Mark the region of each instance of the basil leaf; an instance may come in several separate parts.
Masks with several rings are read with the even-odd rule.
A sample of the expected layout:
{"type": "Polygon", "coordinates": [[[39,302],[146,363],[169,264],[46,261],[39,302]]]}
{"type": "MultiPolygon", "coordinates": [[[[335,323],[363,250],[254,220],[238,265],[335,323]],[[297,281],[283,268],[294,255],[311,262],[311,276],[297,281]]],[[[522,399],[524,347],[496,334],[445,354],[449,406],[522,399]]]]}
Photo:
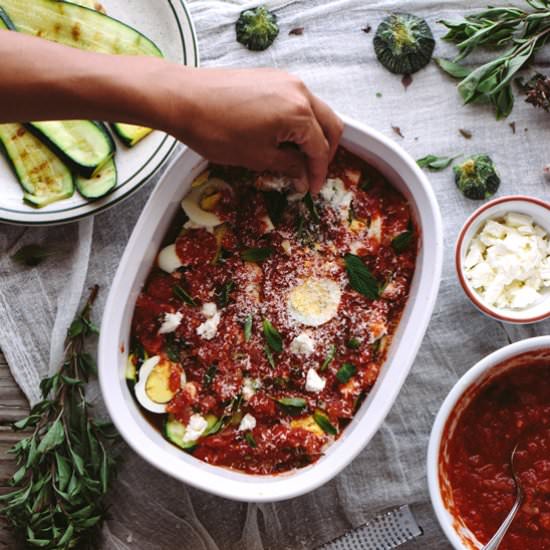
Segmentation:
{"type": "Polygon", "coordinates": [[[431,171],[439,171],[443,170],[449,166],[460,154],[452,157],[442,156],[444,157],[439,157],[435,155],[428,155],[416,160],[418,166],[422,168],[427,168],[431,171]]]}
{"type": "Polygon", "coordinates": [[[313,414],[314,420],[321,429],[326,433],[330,435],[337,435],[337,430],[330,422],[327,415],[323,411],[317,410],[313,414]]]}
{"type": "Polygon", "coordinates": [[[347,362],[342,365],[342,367],[337,371],[336,376],[337,380],[342,383],[347,383],[356,372],[356,367],[351,363],[347,362]]]}
{"type": "Polygon", "coordinates": [[[285,209],[287,205],[287,199],[285,194],[277,191],[269,191],[264,193],[265,203],[266,207],[269,217],[274,225],[278,225],[281,219],[285,209]]]}
{"type": "Polygon", "coordinates": [[[302,398],[290,397],[276,398],[276,402],[283,406],[287,407],[300,408],[305,408],[307,404],[306,400],[302,398]]]}
{"type": "Polygon", "coordinates": [[[352,338],[347,341],[346,346],[351,349],[358,349],[361,345],[361,341],[355,338],[352,338]]]}
{"type": "Polygon", "coordinates": [[[245,434],[245,438],[250,447],[255,448],[257,447],[257,444],[253,436],[252,432],[248,432],[245,434]]]}
{"type": "Polygon", "coordinates": [[[364,263],[359,256],[351,254],[346,254],[344,258],[346,269],[351,287],[358,292],[373,300],[379,297],[379,286],[378,282],[364,263]]]}
{"type": "Polygon", "coordinates": [[[191,306],[195,306],[197,305],[195,301],[180,285],[176,285],[173,289],[173,294],[175,298],[191,306]]]}
{"type": "Polygon", "coordinates": [[[323,362],[320,368],[320,372],[324,371],[333,360],[336,354],[336,346],[333,344],[330,348],[328,353],[323,362]]]}
{"type": "Polygon", "coordinates": [[[241,252],[241,257],[244,261],[253,262],[261,262],[265,260],[273,253],[273,249],[270,247],[259,247],[257,248],[250,248],[241,252]]]}
{"type": "Polygon", "coordinates": [[[249,314],[246,318],[244,322],[243,327],[244,338],[245,342],[249,342],[252,334],[252,330],[253,320],[252,315],[249,314]]]}
{"type": "Polygon", "coordinates": [[[230,280],[220,288],[215,293],[217,304],[220,308],[226,307],[229,303],[231,297],[230,294],[234,290],[235,286],[234,281],[230,280]]]}
{"type": "Polygon", "coordinates": [[[408,230],[396,236],[392,241],[391,245],[395,252],[400,253],[408,249],[411,244],[413,236],[413,231],[408,230]]]}
{"type": "Polygon", "coordinates": [[[207,370],[203,378],[203,383],[205,386],[209,386],[212,382],[217,372],[218,368],[216,364],[212,364],[207,370]]]}
{"type": "Polygon", "coordinates": [[[263,319],[263,328],[264,336],[269,346],[273,351],[277,352],[281,352],[283,348],[282,339],[281,335],[268,319],[263,319]]]}
{"type": "Polygon", "coordinates": [[[317,223],[320,221],[320,217],[315,204],[311,195],[310,192],[307,192],[303,199],[303,201],[306,206],[307,207],[314,222],[317,223]]]}
{"type": "Polygon", "coordinates": [[[269,363],[271,367],[271,368],[275,369],[276,368],[276,364],[273,355],[269,346],[265,346],[264,349],[265,354],[269,363]]]}
{"type": "Polygon", "coordinates": [[[439,58],[437,57],[433,59],[439,67],[453,78],[462,79],[468,76],[472,71],[470,68],[444,58],[439,58]]]}

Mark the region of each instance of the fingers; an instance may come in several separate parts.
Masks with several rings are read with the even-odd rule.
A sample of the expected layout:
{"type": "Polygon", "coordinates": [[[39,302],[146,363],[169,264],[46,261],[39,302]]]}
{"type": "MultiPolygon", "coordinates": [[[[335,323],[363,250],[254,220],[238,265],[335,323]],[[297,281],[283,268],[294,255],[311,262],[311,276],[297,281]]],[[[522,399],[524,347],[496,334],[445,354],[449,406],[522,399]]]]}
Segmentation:
{"type": "Polygon", "coordinates": [[[316,96],[312,94],[310,100],[312,108],[317,120],[323,131],[329,145],[329,163],[333,160],[335,154],[343,132],[343,123],[341,120],[327,104],[316,96]]]}
{"type": "Polygon", "coordinates": [[[293,179],[295,187],[298,192],[306,192],[308,189],[308,181],[306,159],[301,151],[294,147],[288,146],[283,144],[275,150],[272,156],[271,165],[270,169],[283,174],[293,179]]]}

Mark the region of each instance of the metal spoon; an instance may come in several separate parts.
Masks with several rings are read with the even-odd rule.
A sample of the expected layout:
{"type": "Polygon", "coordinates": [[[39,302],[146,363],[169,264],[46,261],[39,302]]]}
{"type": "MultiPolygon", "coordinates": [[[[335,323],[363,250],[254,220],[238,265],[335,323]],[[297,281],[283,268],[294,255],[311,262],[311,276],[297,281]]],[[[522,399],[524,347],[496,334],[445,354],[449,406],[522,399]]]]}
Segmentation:
{"type": "Polygon", "coordinates": [[[521,506],[524,496],[524,492],[519,481],[515,467],[514,462],[516,454],[520,441],[518,441],[512,451],[510,458],[510,463],[512,475],[516,488],[516,499],[509,513],[497,531],[487,544],[480,550],[497,550],[508,530],[521,506]]]}

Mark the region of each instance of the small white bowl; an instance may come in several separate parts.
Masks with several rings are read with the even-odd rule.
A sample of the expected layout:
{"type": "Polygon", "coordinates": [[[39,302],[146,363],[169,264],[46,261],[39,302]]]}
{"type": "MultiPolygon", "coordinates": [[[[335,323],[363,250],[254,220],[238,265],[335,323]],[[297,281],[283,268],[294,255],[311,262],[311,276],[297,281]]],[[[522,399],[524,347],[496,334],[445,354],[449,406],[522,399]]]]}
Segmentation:
{"type": "Polygon", "coordinates": [[[409,371],[428,325],[438,292],[442,265],[443,248],[442,225],[439,209],[430,183],[411,157],[397,144],[375,130],[344,117],[345,127],[341,144],[380,170],[409,201],[420,235],[419,250],[409,298],[385,363],[373,388],[350,424],[339,438],[318,461],[307,467],[280,475],[256,476],[207,464],[180,450],[166,440],[142,415],[125,383],[124,372],[129,346],[130,327],[135,303],[165,235],[193,180],[206,166],[207,162],[190,149],[185,150],[166,171],[140,216],[121,260],[110,291],[104,313],[98,353],[99,377],[103,397],[110,415],[119,432],[133,449],[154,466],[177,479],[203,490],[234,500],[261,502],[288,499],[315,489],[335,476],[359,453],[375,434],[392,406],[409,371]]]}
{"type": "Polygon", "coordinates": [[[446,434],[451,435],[462,410],[468,405],[472,397],[477,394],[477,388],[489,382],[494,376],[514,367],[527,364],[536,358],[550,361],[550,336],[542,336],[522,340],[504,347],[487,356],[472,367],[457,382],[445,399],[436,417],[430,436],[427,460],[427,476],[431,501],[441,527],[449,541],[456,550],[472,550],[482,548],[482,545],[465,525],[461,518],[456,516],[452,510],[452,492],[441,461],[441,453],[445,457],[446,434]],[[454,422],[447,424],[452,413],[454,422]],[[460,410],[454,409],[460,401],[460,410]],[[466,394],[466,399],[462,399],[466,394]]]}
{"type": "Polygon", "coordinates": [[[533,220],[550,234],[550,204],[542,200],[527,196],[518,195],[498,198],[485,204],[473,213],[463,226],[459,234],[455,250],[455,265],[459,281],[465,293],[476,307],[483,313],[497,320],[514,324],[525,324],[538,322],[550,317],[550,288],[545,289],[541,292],[543,299],[537,303],[524,309],[519,310],[506,308],[498,308],[485,302],[482,297],[470,284],[465,276],[464,261],[471,242],[481,228],[488,220],[502,217],[509,212],[514,212],[530,216],[533,220]]]}

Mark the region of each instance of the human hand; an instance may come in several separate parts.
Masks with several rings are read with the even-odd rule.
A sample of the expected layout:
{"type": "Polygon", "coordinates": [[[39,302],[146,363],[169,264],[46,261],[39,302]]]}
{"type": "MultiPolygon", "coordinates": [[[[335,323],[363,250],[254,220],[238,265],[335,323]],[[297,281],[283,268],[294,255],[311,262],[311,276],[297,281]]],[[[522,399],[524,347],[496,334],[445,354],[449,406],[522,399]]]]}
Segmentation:
{"type": "Polygon", "coordinates": [[[301,80],[284,72],[273,69],[252,69],[238,70],[216,69],[190,69],[183,71],[172,66],[166,83],[170,100],[160,107],[165,113],[167,130],[209,160],[219,163],[244,166],[256,170],[271,170],[294,178],[297,190],[317,193],[325,180],[328,166],[334,155],[343,130],[343,123],[325,103],[311,93],[301,80]]]}

